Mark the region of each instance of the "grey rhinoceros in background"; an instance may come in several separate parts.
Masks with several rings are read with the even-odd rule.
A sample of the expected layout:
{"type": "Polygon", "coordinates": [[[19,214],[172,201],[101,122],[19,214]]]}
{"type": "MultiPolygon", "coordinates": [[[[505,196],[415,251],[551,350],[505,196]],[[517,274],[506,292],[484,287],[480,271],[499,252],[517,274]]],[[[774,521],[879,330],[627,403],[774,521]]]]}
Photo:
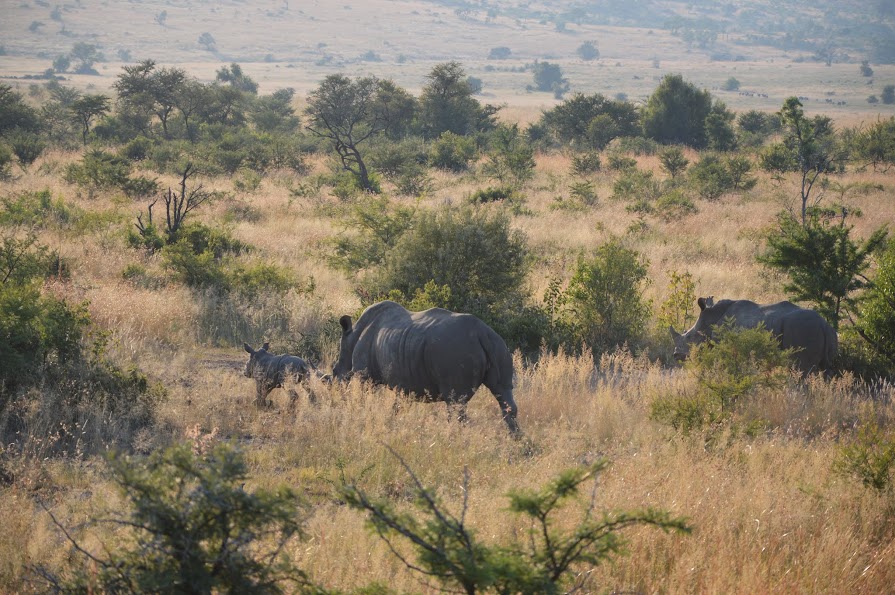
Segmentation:
{"type": "Polygon", "coordinates": [[[456,313],[438,307],[419,312],[411,312],[393,301],[383,301],[367,307],[353,326],[351,317],[343,316],[340,320],[342,331],[339,357],[333,369],[333,376],[342,380],[354,373],[377,384],[383,384],[424,401],[444,401],[451,409],[456,408],[460,420],[465,420],[467,404],[482,383],[492,392],[500,406],[502,417],[513,435],[519,435],[516,404],[513,398],[513,368],[512,357],[503,339],[485,323],[473,315],[456,313]]]}
{"type": "MultiPolygon", "coordinates": [[[[289,376],[297,383],[301,383],[308,377],[311,368],[306,361],[299,357],[287,354],[277,355],[268,352],[269,343],[265,342],[260,349],[255,350],[248,344],[244,342],[244,349],[250,356],[244,371],[244,375],[249,378],[254,378],[256,383],[256,405],[265,406],[269,404],[266,396],[275,388],[281,388],[289,376]]],[[[294,404],[298,396],[294,389],[289,389],[290,405],[294,404]]],[[[309,397],[312,403],[315,399],[315,394],[309,390],[309,397]]]]}
{"type": "Polygon", "coordinates": [[[735,325],[745,328],[753,328],[761,324],[776,336],[782,348],[796,350],[794,357],[796,366],[804,375],[814,371],[831,371],[838,349],[838,339],[835,331],[825,319],[813,310],[802,308],[788,301],[765,305],[760,305],[748,300],[721,300],[716,303],[710,298],[699,298],[700,316],[692,328],[682,334],[677,333],[673,327],[669,327],[675,345],[674,356],[679,361],[687,358],[691,346],[712,339],[714,325],[722,324],[727,317],[733,319],[735,325]]]}

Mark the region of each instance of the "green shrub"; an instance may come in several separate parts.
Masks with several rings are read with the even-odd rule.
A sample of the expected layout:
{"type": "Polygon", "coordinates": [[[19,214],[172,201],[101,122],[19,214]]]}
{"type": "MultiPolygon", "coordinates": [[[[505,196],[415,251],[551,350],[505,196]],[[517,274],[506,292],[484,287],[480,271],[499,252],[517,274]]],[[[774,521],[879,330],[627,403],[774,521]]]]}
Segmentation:
{"type": "Polygon", "coordinates": [[[393,248],[401,236],[413,225],[415,209],[394,204],[383,196],[362,198],[350,206],[342,224],[350,233],[337,238],[333,241],[334,253],[329,260],[331,265],[350,274],[355,274],[365,269],[382,263],[387,252],[393,248]]]}
{"type": "Polygon", "coordinates": [[[522,292],[527,264],[527,249],[524,236],[511,230],[509,217],[504,214],[464,207],[457,209],[444,208],[418,214],[412,227],[402,234],[392,249],[384,255],[382,270],[374,282],[377,290],[372,293],[384,295],[394,288],[411,297],[431,281],[440,286],[448,285],[451,289],[449,308],[456,311],[473,313],[488,321],[493,308],[497,308],[522,292]]]}
{"type": "Polygon", "coordinates": [[[572,156],[572,170],[575,175],[583,176],[589,175],[599,171],[602,165],[599,153],[594,151],[590,151],[585,153],[577,154],[572,156]]]}
{"type": "Polygon", "coordinates": [[[469,198],[470,204],[481,204],[500,201],[507,201],[520,200],[521,196],[515,188],[511,186],[499,186],[493,187],[489,187],[475,191],[469,198]]]}
{"type": "Polygon", "coordinates": [[[625,169],[613,184],[613,193],[611,197],[614,200],[631,200],[651,203],[661,196],[662,190],[659,181],[654,179],[652,172],[635,169],[625,169]]]}
{"type": "Polygon", "coordinates": [[[698,210],[694,203],[685,193],[683,189],[677,188],[663,194],[655,203],[654,210],[658,216],[667,221],[672,221],[677,220],[697,212],[698,210]]]}
{"type": "Polygon", "coordinates": [[[725,163],[717,155],[704,155],[699,162],[692,166],[688,173],[690,183],[696,191],[703,199],[711,201],[717,200],[725,193],[734,189],[734,179],[725,163]]]}
{"type": "Polygon", "coordinates": [[[627,136],[620,137],[612,141],[611,148],[613,152],[632,154],[638,156],[645,155],[649,156],[654,155],[658,152],[660,145],[655,140],[640,136],[627,136]]]}
{"type": "Polygon", "coordinates": [[[142,161],[147,159],[152,152],[153,148],[152,141],[146,137],[140,136],[130,141],[119,150],[120,155],[132,161],[142,161]]]}
{"type": "Polygon", "coordinates": [[[477,157],[477,147],[474,139],[448,131],[443,133],[432,145],[429,158],[430,165],[439,169],[443,169],[455,172],[462,172],[468,170],[469,162],[477,157]]]}
{"type": "Polygon", "coordinates": [[[659,157],[662,169],[668,173],[672,178],[676,178],[680,174],[684,172],[689,164],[689,160],[685,156],[681,147],[672,146],[664,149],[659,153],[659,157]]]}
{"type": "Polygon", "coordinates": [[[61,197],[54,201],[49,189],[39,191],[27,191],[14,195],[0,198],[0,225],[15,226],[23,226],[29,228],[44,228],[52,225],[62,228],[67,228],[87,216],[80,208],[66,204],[61,197]]]}
{"type": "Polygon", "coordinates": [[[621,153],[612,152],[608,154],[608,169],[615,171],[625,171],[635,169],[637,165],[636,159],[627,156],[621,153]]]}
{"type": "Polygon", "coordinates": [[[176,280],[194,288],[204,288],[211,287],[225,289],[229,287],[228,278],[222,260],[216,256],[211,250],[196,251],[188,239],[184,239],[165,246],[161,251],[165,268],[172,272],[176,280]]]}
{"type": "Polygon", "coordinates": [[[891,491],[895,477],[895,433],[879,424],[875,419],[862,423],[855,438],[841,446],[833,468],[844,475],[859,479],[865,487],[873,489],[879,492],[891,491]]]}
{"type": "Polygon", "coordinates": [[[716,326],[712,341],[703,343],[692,352],[685,366],[695,374],[699,387],[718,404],[723,412],[730,412],[740,399],[753,394],[760,389],[781,389],[788,380],[792,354],[792,350],[782,350],[775,335],[761,326],[754,328],[740,328],[729,320],[720,326],[716,326]]]}
{"type": "Polygon", "coordinates": [[[575,329],[577,342],[587,344],[596,355],[609,351],[626,343],[635,348],[642,337],[650,311],[649,302],[643,298],[643,290],[647,281],[647,262],[640,254],[621,245],[619,241],[613,240],[604,244],[590,257],[583,257],[579,261],[566,293],[570,326],[575,329]]]}
{"type": "Polygon", "coordinates": [[[99,149],[91,149],[85,154],[80,163],[74,163],[67,166],[63,176],[67,182],[74,184],[87,191],[89,196],[93,197],[97,191],[112,189],[124,189],[129,182],[132,167],[129,161],[121,157],[99,149]]]}
{"type": "MultiPolygon", "coordinates": [[[[102,547],[101,557],[74,557],[66,575],[60,577],[43,568],[40,573],[54,590],[62,592],[162,592],[281,593],[311,586],[306,576],[293,565],[283,547],[293,538],[302,536],[302,512],[305,507],[297,491],[285,486],[270,490],[244,490],[249,470],[242,453],[230,445],[216,445],[206,454],[195,454],[190,445],[183,444],[157,452],[144,459],[116,456],[108,457],[112,478],[129,504],[127,515],[114,514],[113,519],[131,533],[125,543],[102,547]]],[[[92,519],[97,524],[111,519],[92,519]]],[[[85,548],[75,547],[76,551],[84,553],[85,548]]]]}
{"type": "Polygon", "coordinates": [[[12,150],[18,160],[20,165],[23,169],[28,167],[38,159],[47,146],[38,134],[26,132],[20,132],[13,135],[8,139],[12,150]]]}
{"type": "Polygon", "coordinates": [[[237,292],[249,299],[253,299],[264,293],[283,293],[295,286],[295,281],[289,271],[275,265],[264,263],[256,263],[249,266],[239,264],[233,267],[229,274],[229,285],[232,290],[237,292]]]}

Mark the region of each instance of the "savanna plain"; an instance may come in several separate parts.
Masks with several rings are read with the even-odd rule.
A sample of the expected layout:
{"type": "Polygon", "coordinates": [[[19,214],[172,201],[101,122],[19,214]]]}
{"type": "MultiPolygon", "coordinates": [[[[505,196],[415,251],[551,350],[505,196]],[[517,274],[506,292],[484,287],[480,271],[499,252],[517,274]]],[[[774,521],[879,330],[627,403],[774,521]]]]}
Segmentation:
{"type": "MultiPolygon", "coordinates": [[[[789,271],[768,265],[769,238],[781,236],[782,212],[798,222],[803,199],[820,230],[841,225],[858,246],[895,222],[895,102],[867,101],[895,82],[895,64],[866,62],[861,48],[845,48],[826,64],[822,45],[787,48],[747,44],[734,26],[703,43],[681,36],[706,27],[677,2],[648,3],[661,13],[678,11],[686,27],[555,16],[551,1],[535,14],[528,4],[420,2],[319,3],[83,2],[59,8],[28,0],[4,11],[0,126],[14,113],[33,113],[37,125],[2,128],[0,329],[11,339],[0,363],[0,592],[49,592],[80,571],[89,585],[98,560],[136,546],[134,526],[102,520],[129,513],[135,503],[110,470],[109,452],[135,465],[179,443],[200,460],[220,444],[232,445],[247,466],[239,491],[294,489],[302,530],[279,553],[319,588],[348,593],[431,593],[451,584],[420,572],[420,553],[398,535],[385,542],[339,488],[349,482],[401,515],[419,516],[417,481],[484,543],[497,546],[538,541],[531,520],[510,510],[509,493],[541,489],[567,470],[609,462],[551,521],[556,534],[574,531],[587,516],[656,509],[686,521],[686,533],[636,524],[619,531],[621,552],[571,565],[559,593],[888,593],[895,584],[895,425],[893,344],[870,346],[859,333],[875,286],[895,284],[893,249],[883,240],[865,255],[837,314],[841,357],[828,375],[763,367],[747,354],[741,367],[714,383],[699,361],[675,362],[668,326],[686,330],[699,314],[696,297],[794,301],[789,271]],[[513,351],[521,438],[508,434],[494,398],[482,387],[469,404],[469,421],[460,424],[441,403],[422,403],[359,379],[329,384],[317,376],[273,390],[270,406],[257,406],[243,342],[301,356],[328,373],[338,356],[340,320],[385,297],[415,308],[464,305],[500,331],[513,351]],[[688,139],[663,140],[664,130],[645,124],[671,86],[719,116],[688,139]],[[794,151],[793,122],[804,125],[828,160],[805,169],[772,158],[775,146],[794,151]],[[180,70],[166,113],[164,86],[138,88],[137,67],[148,58],[147,80],[167,69],[180,70]],[[165,201],[180,196],[197,200],[177,230],[165,216],[165,201]],[[406,111],[384,124],[347,94],[406,111]],[[42,320],[31,344],[12,344],[27,315],[42,320]],[[329,138],[352,116],[370,138],[329,138]],[[438,84],[461,97],[432,114],[438,84]],[[184,108],[187,88],[204,90],[202,105],[184,108]],[[429,276],[420,272],[415,256],[431,253],[429,276]],[[83,46],[63,62],[53,62],[79,42],[83,46]],[[882,149],[870,148],[870,131],[878,132],[882,149]]],[[[260,534],[258,552],[277,537],[260,534]]]]}

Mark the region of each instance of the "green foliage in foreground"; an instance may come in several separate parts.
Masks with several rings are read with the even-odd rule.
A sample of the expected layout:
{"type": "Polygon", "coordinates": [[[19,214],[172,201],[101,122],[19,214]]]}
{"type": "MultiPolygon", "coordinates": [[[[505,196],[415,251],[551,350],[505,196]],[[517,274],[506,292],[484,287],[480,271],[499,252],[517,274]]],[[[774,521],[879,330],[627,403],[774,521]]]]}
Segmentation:
{"type": "Polygon", "coordinates": [[[556,518],[563,513],[568,502],[578,497],[580,488],[593,479],[595,490],[597,477],[609,464],[602,459],[590,465],[566,471],[539,490],[515,490],[508,495],[510,511],[530,520],[530,528],[507,545],[491,545],[483,542],[467,524],[465,503],[458,517],[447,511],[436,495],[422,484],[403,460],[401,461],[413,481],[414,502],[419,514],[399,512],[389,503],[372,498],[358,486],[345,483],[341,489],[342,498],[353,508],[367,512],[370,527],[394,549],[392,539],[400,538],[411,543],[416,554],[416,561],[402,560],[410,569],[437,580],[443,590],[468,593],[560,593],[587,587],[586,568],[596,566],[624,553],[625,540],[619,533],[625,528],[646,524],[667,531],[690,532],[686,519],[671,516],[668,512],[652,509],[633,511],[595,512],[592,495],[575,526],[569,529],[556,518]]]}
{"type": "Polygon", "coordinates": [[[834,468],[844,475],[859,479],[865,487],[870,488],[881,493],[891,489],[895,478],[895,434],[890,430],[885,430],[876,420],[871,420],[861,425],[856,437],[851,441],[840,448],[838,457],[834,464],[834,468]]]}
{"type": "Polygon", "coordinates": [[[305,575],[293,565],[284,548],[293,538],[301,537],[303,503],[297,491],[285,486],[272,490],[245,491],[244,486],[249,474],[242,453],[228,445],[221,443],[203,455],[195,454],[189,445],[179,445],[155,453],[144,460],[127,457],[111,456],[109,460],[113,480],[130,504],[130,512],[97,522],[109,522],[128,530],[132,537],[122,545],[102,547],[103,554],[93,555],[69,537],[81,558],[64,577],[42,568],[36,570],[52,587],[62,592],[241,593],[319,592],[311,587],[305,575]]]}

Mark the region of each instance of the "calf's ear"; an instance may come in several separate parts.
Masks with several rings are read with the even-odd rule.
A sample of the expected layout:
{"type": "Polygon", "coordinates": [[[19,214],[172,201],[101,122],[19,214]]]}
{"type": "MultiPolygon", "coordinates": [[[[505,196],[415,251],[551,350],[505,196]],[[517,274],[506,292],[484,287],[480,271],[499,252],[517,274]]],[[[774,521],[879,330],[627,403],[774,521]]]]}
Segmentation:
{"type": "Polygon", "coordinates": [[[244,343],[244,348],[247,353],[252,354],[254,353],[254,349],[247,343],[244,343]]]}
{"type": "Polygon", "coordinates": [[[267,351],[271,348],[270,347],[269,342],[265,342],[262,346],[261,349],[267,351]]]}
{"type": "Polygon", "coordinates": [[[700,308],[700,310],[704,310],[707,306],[706,305],[706,299],[701,297],[699,298],[698,298],[697,302],[700,308]]]}
{"type": "Polygon", "coordinates": [[[345,315],[340,318],[339,322],[343,330],[343,334],[349,333],[352,329],[352,320],[350,316],[345,315]]]}

